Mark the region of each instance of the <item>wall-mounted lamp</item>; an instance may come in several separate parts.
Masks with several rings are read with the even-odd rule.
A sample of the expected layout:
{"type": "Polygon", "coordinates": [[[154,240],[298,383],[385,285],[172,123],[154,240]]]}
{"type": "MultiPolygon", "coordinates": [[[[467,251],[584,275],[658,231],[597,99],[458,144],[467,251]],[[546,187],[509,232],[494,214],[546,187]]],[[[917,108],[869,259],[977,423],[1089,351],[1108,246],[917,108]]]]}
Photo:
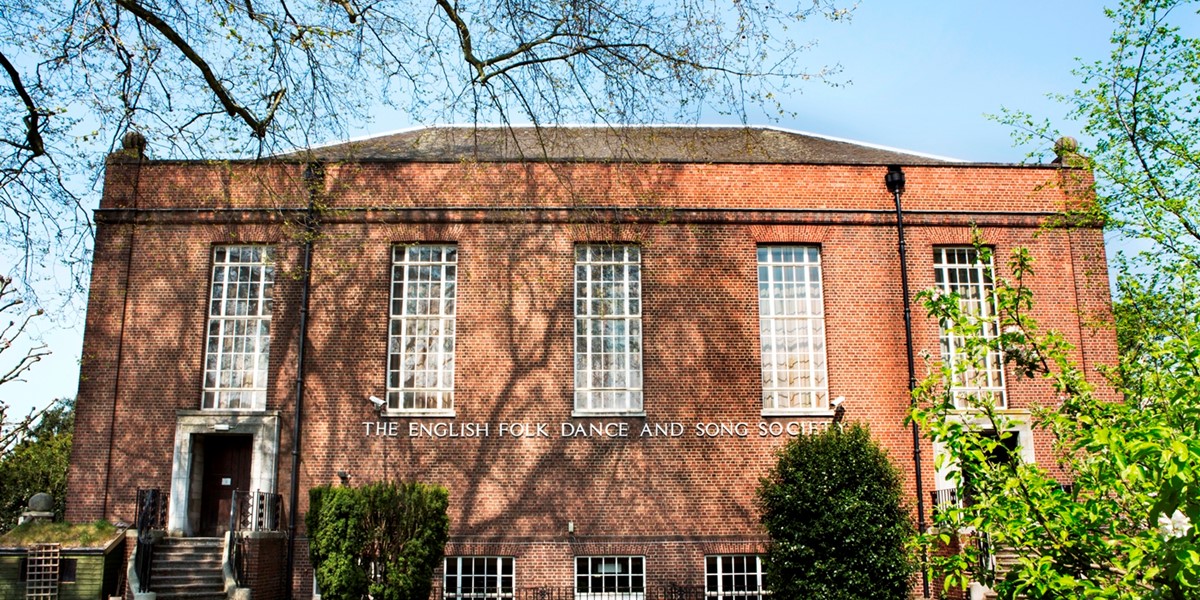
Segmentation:
{"type": "Polygon", "coordinates": [[[349,486],[349,481],[352,476],[348,472],[340,469],[337,473],[338,478],[343,486],[349,486]]]}
{"type": "Polygon", "coordinates": [[[370,395],[368,399],[372,404],[374,408],[377,413],[382,413],[387,403],[382,399],[374,395],[370,395]]]}
{"type": "Polygon", "coordinates": [[[230,425],[227,423],[217,423],[213,425],[213,431],[222,431],[222,432],[230,430],[230,425]]]}
{"type": "Polygon", "coordinates": [[[834,410],[833,422],[838,424],[839,430],[842,426],[842,421],[845,415],[846,409],[844,405],[843,405],[846,399],[844,396],[838,396],[830,402],[830,404],[834,410]]]}
{"type": "Polygon", "coordinates": [[[568,525],[567,530],[569,535],[574,535],[575,531],[575,526],[573,521],[568,521],[568,525]]]}
{"type": "Polygon", "coordinates": [[[885,176],[885,184],[889,192],[893,194],[904,191],[905,183],[905,175],[901,167],[897,165],[890,165],[885,176]]]}

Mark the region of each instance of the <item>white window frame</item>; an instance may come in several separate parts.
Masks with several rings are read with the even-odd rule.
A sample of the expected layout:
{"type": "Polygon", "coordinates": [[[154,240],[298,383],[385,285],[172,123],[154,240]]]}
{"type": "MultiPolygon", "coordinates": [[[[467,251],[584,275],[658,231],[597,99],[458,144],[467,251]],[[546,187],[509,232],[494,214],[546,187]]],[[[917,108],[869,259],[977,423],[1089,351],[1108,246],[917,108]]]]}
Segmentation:
{"type": "Polygon", "coordinates": [[[411,244],[393,246],[387,363],[387,396],[385,414],[399,415],[454,416],[454,376],[456,336],[457,270],[458,247],[454,244],[411,244]]]}
{"type": "Polygon", "coordinates": [[[443,592],[442,596],[444,600],[468,600],[509,599],[514,598],[516,587],[515,558],[510,556],[448,556],[444,558],[443,579],[443,592]],[[464,574],[463,565],[466,560],[471,562],[472,574],[464,574]],[[485,571],[481,574],[475,569],[482,565],[485,571]],[[465,577],[473,580],[463,586],[465,577]],[[475,585],[481,581],[483,586],[475,585]],[[482,587],[483,591],[478,591],[482,587]]]}
{"type": "Polygon", "coordinates": [[[265,410],[268,387],[271,312],[273,308],[274,259],[272,247],[264,245],[221,245],[213,247],[201,404],[202,410],[265,410]]]}
{"type": "Polygon", "coordinates": [[[629,415],[644,415],[643,394],[641,276],[641,249],[635,244],[581,244],[575,247],[574,303],[575,309],[574,354],[574,416],[629,415]]]}
{"type": "Polygon", "coordinates": [[[705,596],[709,598],[717,598],[733,600],[761,600],[770,593],[766,588],[765,575],[761,556],[752,554],[741,555],[705,555],[705,596]],[[726,578],[733,578],[732,590],[727,584],[726,578]],[[737,582],[740,577],[744,587],[739,587],[737,582]],[[742,565],[743,569],[736,568],[739,561],[742,565]]]}
{"type": "Polygon", "coordinates": [[[646,557],[639,555],[612,556],[575,556],[573,561],[574,565],[574,584],[576,600],[644,600],[646,587],[646,557]],[[587,567],[586,572],[581,572],[581,563],[586,561],[587,567]],[[601,586],[599,590],[592,589],[595,582],[601,586]],[[585,592],[581,583],[587,583],[585,592]],[[620,572],[624,567],[628,572],[620,572]]]}
{"type": "MultiPolygon", "coordinates": [[[[943,294],[958,293],[962,314],[981,320],[984,339],[995,339],[1000,334],[994,287],[994,268],[989,255],[988,263],[980,262],[977,248],[966,246],[939,246],[934,248],[934,276],[936,289],[943,294]]],[[[944,323],[939,323],[939,335],[942,357],[952,372],[951,392],[957,409],[971,409],[969,398],[990,396],[997,409],[1007,408],[1003,352],[998,349],[988,350],[983,369],[968,368],[961,374],[957,372],[963,338],[947,330],[944,323]]]]}
{"type": "Polygon", "coordinates": [[[828,372],[821,257],[820,247],[815,245],[771,245],[757,247],[762,405],[762,415],[791,415],[829,412],[828,372]]]}

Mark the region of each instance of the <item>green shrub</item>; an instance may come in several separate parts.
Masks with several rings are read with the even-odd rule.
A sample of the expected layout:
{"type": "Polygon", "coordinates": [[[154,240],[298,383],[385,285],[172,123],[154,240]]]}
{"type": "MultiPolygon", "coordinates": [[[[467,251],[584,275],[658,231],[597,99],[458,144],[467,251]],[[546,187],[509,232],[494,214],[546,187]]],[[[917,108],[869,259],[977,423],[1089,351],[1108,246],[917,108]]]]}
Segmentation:
{"type": "Polygon", "coordinates": [[[357,488],[323,486],[310,490],[310,507],[306,519],[314,570],[323,598],[334,600],[359,600],[368,596],[377,600],[426,600],[431,593],[433,573],[442,558],[449,527],[447,512],[448,494],[445,488],[418,483],[376,483],[357,488]]]}
{"type": "Polygon", "coordinates": [[[915,565],[908,548],[914,532],[910,513],[903,503],[900,477],[883,450],[872,440],[867,428],[857,425],[846,429],[832,428],[825,432],[797,437],[780,450],[778,463],[761,483],[758,492],[762,523],[772,538],[765,563],[767,582],[776,600],[908,599],[915,565]]]}

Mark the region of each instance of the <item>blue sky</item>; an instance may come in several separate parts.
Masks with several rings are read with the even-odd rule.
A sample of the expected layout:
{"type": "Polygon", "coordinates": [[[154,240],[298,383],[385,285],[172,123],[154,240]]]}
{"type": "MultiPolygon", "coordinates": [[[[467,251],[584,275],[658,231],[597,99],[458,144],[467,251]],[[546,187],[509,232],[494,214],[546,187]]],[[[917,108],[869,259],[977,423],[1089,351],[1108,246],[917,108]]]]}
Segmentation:
{"type": "MultiPolygon", "coordinates": [[[[984,117],[1005,108],[1020,109],[1053,120],[1066,134],[1074,131],[1072,124],[1061,121],[1066,109],[1045,98],[1048,93],[1068,93],[1077,86],[1071,71],[1079,57],[1094,62],[1107,56],[1110,27],[1098,2],[1082,0],[1011,0],[1004,2],[864,0],[848,24],[813,23],[795,31],[800,40],[816,39],[820,44],[810,54],[812,65],[840,64],[843,70],[835,79],[844,83],[835,87],[813,82],[783,103],[796,116],[777,123],[784,127],[962,159],[984,162],[1021,162],[1028,149],[1013,148],[1007,128],[984,117]]],[[[26,383],[5,384],[1,396],[19,412],[76,393],[82,333],[82,316],[74,328],[55,328],[43,333],[54,354],[33,368],[26,383]]],[[[355,136],[398,129],[407,123],[377,122],[363,125],[355,136]]]]}
{"type": "Polygon", "coordinates": [[[840,62],[849,85],[838,88],[815,86],[791,102],[799,117],[784,124],[800,129],[976,161],[993,162],[1020,162],[1027,152],[1013,147],[1006,127],[984,118],[1004,107],[1024,110],[1059,122],[1066,109],[1047,99],[1047,94],[1071,92],[1077,85],[1071,73],[1078,57],[1092,61],[1107,57],[1110,27],[1099,2],[1011,0],[1007,2],[863,2],[848,27],[821,27],[815,59],[840,62]]]}

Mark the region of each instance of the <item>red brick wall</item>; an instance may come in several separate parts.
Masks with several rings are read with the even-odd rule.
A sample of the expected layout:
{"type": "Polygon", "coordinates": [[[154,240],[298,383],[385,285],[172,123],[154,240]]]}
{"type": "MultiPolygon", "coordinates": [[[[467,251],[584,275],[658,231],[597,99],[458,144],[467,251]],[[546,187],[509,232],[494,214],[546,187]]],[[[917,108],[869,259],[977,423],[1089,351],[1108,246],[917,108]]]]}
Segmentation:
{"type": "Polygon", "coordinates": [[[287,539],[281,535],[252,536],[241,541],[246,550],[242,585],[251,589],[251,597],[255,600],[281,600],[286,597],[286,565],[287,539]]]}
{"type": "MultiPolygon", "coordinates": [[[[908,403],[900,279],[892,199],[883,186],[884,167],[787,165],[480,165],[457,163],[328,166],[321,236],[315,244],[298,514],[306,511],[308,487],[337,482],[337,471],[348,471],[355,483],[416,478],[451,489],[452,542],[447,553],[517,554],[519,586],[570,585],[571,555],[585,552],[647,554],[648,584],[699,585],[704,552],[755,551],[763,543],[753,492],[786,437],[758,437],[759,422],[827,419],[761,418],[755,246],[779,243],[819,244],[822,248],[830,396],[846,396],[847,419],[866,421],[901,470],[910,494],[915,492],[910,431],[903,423],[908,403]],[[490,423],[492,436],[479,439],[409,439],[407,425],[451,420],[400,418],[398,437],[366,437],[362,423],[377,420],[366,397],[384,395],[391,245],[401,242],[457,242],[460,256],[454,423],[490,423]],[[631,242],[642,246],[645,418],[572,418],[572,248],[577,242],[631,242]],[[558,436],[560,423],[628,422],[629,439],[577,439],[558,436]],[[693,434],[694,422],[749,423],[749,436],[706,440],[693,434]],[[501,422],[548,423],[551,438],[522,440],[496,436],[501,422]],[[681,421],[688,431],[680,438],[638,438],[641,425],[681,421]]],[[[212,245],[242,242],[275,243],[279,274],[275,290],[268,409],[283,412],[277,492],[288,491],[301,257],[293,220],[306,203],[299,165],[151,163],[111,165],[99,225],[68,513],[73,521],[103,517],[132,521],[135,487],[169,487],[175,410],[198,408],[212,245]],[[110,416],[118,423],[108,444],[110,416]]],[[[1116,358],[1113,334],[1107,327],[1108,283],[1099,229],[1042,229],[1047,217],[1078,199],[1062,191],[1054,168],[982,166],[905,167],[909,275],[913,292],[933,286],[932,247],[969,242],[972,221],[995,248],[998,274],[1010,276],[1005,260],[1013,248],[1027,246],[1035,259],[1036,317],[1074,342],[1091,378],[1116,358]]],[[[1055,399],[1048,385],[1008,375],[1009,398],[1014,409],[1055,399]]],[[[938,355],[937,325],[914,304],[915,348],[938,355]]],[[[1044,465],[1054,466],[1047,440],[1035,432],[1035,452],[1044,465]]],[[[933,451],[924,444],[924,488],[933,489],[933,451]]],[[[310,569],[301,557],[296,589],[307,594],[310,569]]]]}

